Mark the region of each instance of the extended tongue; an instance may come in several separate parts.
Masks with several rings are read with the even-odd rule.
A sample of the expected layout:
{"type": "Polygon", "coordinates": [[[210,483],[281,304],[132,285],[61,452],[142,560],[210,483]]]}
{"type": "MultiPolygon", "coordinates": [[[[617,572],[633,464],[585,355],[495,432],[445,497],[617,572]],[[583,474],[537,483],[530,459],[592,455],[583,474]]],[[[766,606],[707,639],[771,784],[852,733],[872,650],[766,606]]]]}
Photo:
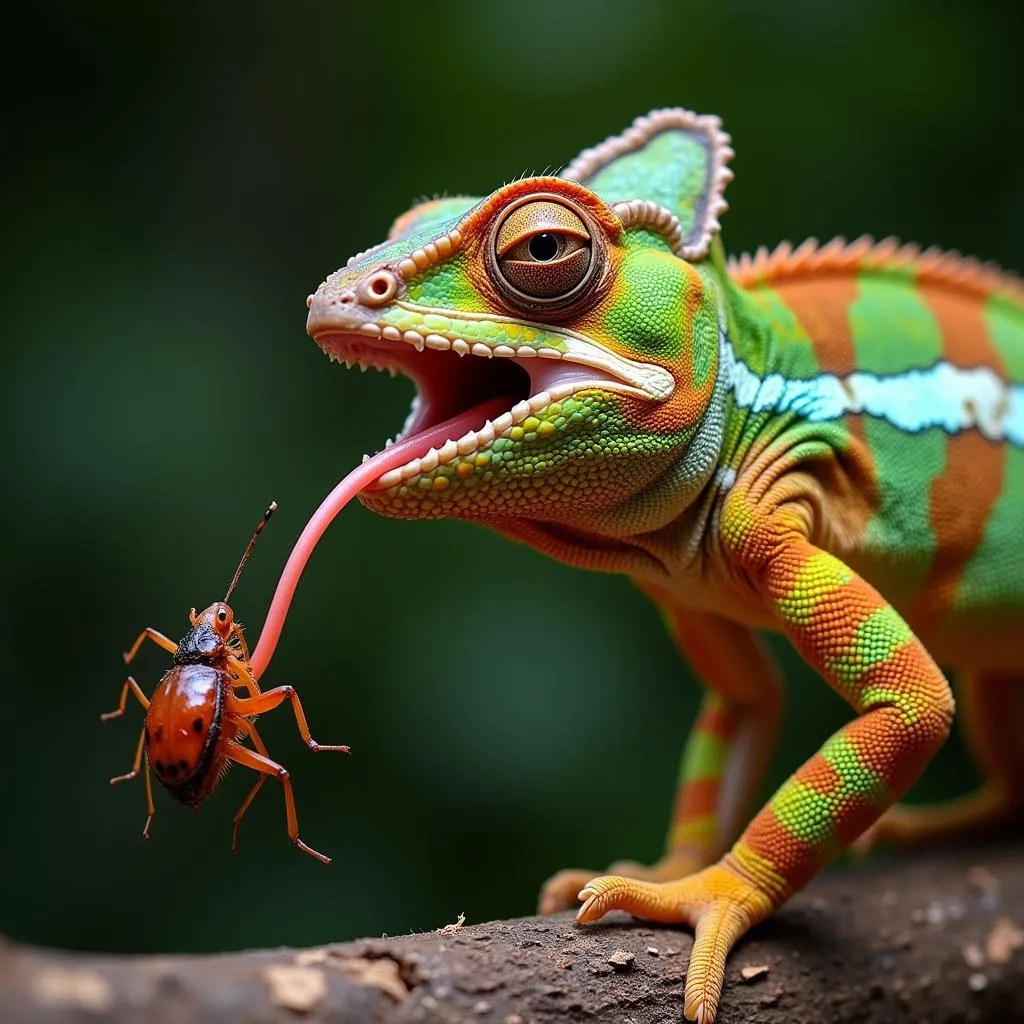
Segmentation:
{"type": "Polygon", "coordinates": [[[275,651],[289,607],[304,568],[317,543],[330,524],[352,498],[390,470],[404,465],[434,447],[439,447],[449,440],[457,440],[470,430],[479,429],[489,420],[508,410],[516,401],[515,397],[502,396],[490,400],[444,422],[402,439],[356,467],[330,492],[305,526],[287,561],[276,588],[258,643],[252,653],[250,666],[257,680],[262,676],[275,651]]]}

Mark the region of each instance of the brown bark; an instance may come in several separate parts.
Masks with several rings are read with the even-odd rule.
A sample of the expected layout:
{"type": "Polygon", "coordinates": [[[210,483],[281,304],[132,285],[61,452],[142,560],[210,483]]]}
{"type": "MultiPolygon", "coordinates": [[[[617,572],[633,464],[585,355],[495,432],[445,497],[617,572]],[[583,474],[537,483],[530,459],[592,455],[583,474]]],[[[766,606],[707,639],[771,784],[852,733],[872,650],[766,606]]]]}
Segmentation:
{"type": "MultiPolygon", "coordinates": [[[[25,1024],[90,1020],[173,1022],[266,1022],[325,1021],[444,1024],[544,1024],[570,1021],[645,1024],[679,1021],[690,939],[683,930],[652,926],[616,914],[600,925],[577,929],[569,913],[445,929],[438,933],[346,943],[305,950],[286,949],[207,956],[122,957],[0,945],[0,1019],[25,1024]]],[[[741,943],[730,959],[719,1021],[773,1023],[909,1021],[933,1024],[947,1022],[1024,1021],[1024,850],[1019,841],[988,847],[939,851],[831,871],[741,943]]]]}

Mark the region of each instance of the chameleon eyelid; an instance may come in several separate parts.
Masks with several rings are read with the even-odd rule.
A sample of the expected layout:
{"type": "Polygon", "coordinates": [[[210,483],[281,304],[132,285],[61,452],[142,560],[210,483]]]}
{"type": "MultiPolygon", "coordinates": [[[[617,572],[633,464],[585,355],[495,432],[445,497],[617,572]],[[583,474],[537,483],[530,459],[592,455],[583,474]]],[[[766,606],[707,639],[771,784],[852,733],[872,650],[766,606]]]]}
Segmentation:
{"type": "Polygon", "coordinates": [[[591,240],[592,234],[583,218],[564,203],[547,196],[528,196],[506,208],[498,224],[494,242],[495,249],[499,257],[523,241],[540,233],[549,233],[573,236],[587,242],[591,240]]]}

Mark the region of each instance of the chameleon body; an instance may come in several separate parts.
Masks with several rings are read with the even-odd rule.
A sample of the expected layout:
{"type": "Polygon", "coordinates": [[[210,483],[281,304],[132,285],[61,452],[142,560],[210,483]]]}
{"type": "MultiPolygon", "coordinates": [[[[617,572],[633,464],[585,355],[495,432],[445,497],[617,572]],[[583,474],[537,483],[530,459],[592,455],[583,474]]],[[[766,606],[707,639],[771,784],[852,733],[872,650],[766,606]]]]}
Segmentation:
{"type": "Polygon", "coordinates": [[[1024,761],[1019,739],[1024,707],[1024,543],[1024,288],[1017,279],[974,261],[888,242],[814,243],[727,261],[718,232],[731,148],[716,118],[667,109],[639,119],[626,132],[585,153],[558,175],[515,180],[487,197],[427,201],[398,218],[386,242],[352,259],[310,295],[308,330],[331,357],[404,371],[420,390],[403,436],[423,432],[423,454],[361,493],[367,507],[397,518],[450,517],[478,521],[571,565],[626,574],[653,599],[707,691],[685,750],[666,855],[651,868],[624,861],[606,875],[574,870],[558,873],[542,889],[541,910],[559,910],[582,898],[579,921],[590,922],[612,909],[695,928],[683,1013],[706,1024],[715,1018],[727,954],[736,941],[853,842],[912,841],[1001,820],[1021,809],[1024,761]],[[779,712],[779,681],[753,630],[779,630],[857,713],[751,817],[750,804],[772,747],[779,712]],[[947,737],[955,705],[938,661],[960,673],[964,725],[986,780],[979,791],[938,807],[906,808],[897,803],[947,737]],[[445,421],[480,403],[480,424],[458,437],[446,436],[445,421]]]}

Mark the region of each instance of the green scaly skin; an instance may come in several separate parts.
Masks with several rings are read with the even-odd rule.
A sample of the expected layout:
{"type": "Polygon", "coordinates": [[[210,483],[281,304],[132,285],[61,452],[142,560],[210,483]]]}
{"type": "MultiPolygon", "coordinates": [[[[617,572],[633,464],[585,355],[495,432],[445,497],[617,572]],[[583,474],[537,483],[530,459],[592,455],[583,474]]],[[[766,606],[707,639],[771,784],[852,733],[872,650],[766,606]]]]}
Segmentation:
{"type": "Polygon", "coordinates": [[[405,433],[424,432],[423,455],[361,494],[366,506],[391,517],[474,519],[572,565],[629,575],[658,605],[677,642],[709,689],[686,749],[666,857],[650,868],[624,861],[610,877],[573,869],[554,876],[542,891],[542,910],[560,910],[580,894],[582,922],[615,908],[696,928],[683,1010],[691,1020],[714,1020],[730,946],[853,841],[912,841],[1006,817],[1020,808],[1024,758],[1018,751],[1024,656],[1016,637],[1024,618],[1024,289],[1017,280],[956,257],[866,241],[783,249],[728,263],[718,233],[731,150],[716,118],[659,110],[576,160],[559,176],[517,180],[482,200],[458,197],[419,205],[397,220],[388,239],[327,279],[310,298],[309,331],[332,357],[402,370],[417,382],[421,399],[405,433]],[[748,821],[750,803],[772,746],[779,708],[777,678],[750,628],[780,630],[857,713],[748,821]],[[913,811],[895,805],[947,736],[954,709],[950,690],[933,657],[965,671],[974,745],[985,753],[986,784],[980,792],[942,807],[913,811]],[[493,398],[462,437],[437,425],[493,398]]]}

